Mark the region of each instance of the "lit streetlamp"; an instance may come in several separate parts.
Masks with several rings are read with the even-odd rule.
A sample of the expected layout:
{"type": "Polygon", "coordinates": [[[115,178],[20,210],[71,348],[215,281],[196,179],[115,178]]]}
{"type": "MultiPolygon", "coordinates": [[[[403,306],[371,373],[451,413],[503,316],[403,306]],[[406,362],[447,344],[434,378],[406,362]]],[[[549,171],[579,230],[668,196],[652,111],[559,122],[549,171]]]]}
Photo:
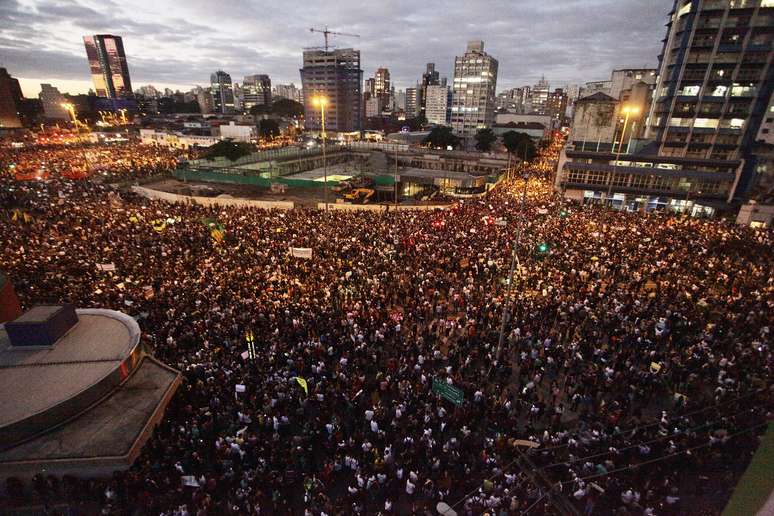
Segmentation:
{"type": "MultiPolygon", "coordinates": [[[[640,110],[638,106],[630,106],[624,105],[621,111],[625,116],[624,123],[621,134],[612,173],[609,181],[609,185],[606,200],[610,200],[610,204],[612,208],[612,202],[611,198],[613,182],[616,175],[618,163],[620,159],[621,149],[622,144],[625,137],[625,133],[628,123],[630,115],[637,115],[640,110]]],[[[613,140],[613,146],[615,146],[615,137],[613,140]]]]}
{"type": "Polygon", "coordinates": [[[322,148],[324,175],[324,194],[325,210],[328,211],[328,195],[327,172],[326,149],[325,113],[325,108],[328,102],[326,97],[320,95],[312,97],[312,104],[317,107],[319,106],[321,115],[321,128],[322,148]]]}

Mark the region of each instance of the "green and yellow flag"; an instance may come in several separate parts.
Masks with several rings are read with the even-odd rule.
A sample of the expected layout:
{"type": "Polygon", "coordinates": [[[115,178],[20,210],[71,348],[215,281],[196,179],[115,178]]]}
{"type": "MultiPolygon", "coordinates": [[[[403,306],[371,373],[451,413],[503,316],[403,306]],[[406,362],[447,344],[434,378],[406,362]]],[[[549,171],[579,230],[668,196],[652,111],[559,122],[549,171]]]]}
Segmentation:
{"type": "Polygon", "coordinates": [[[211,218],[206,218],[201,220],[205,226],[209,228],[211,236],[216,243],[220,243],[224,240],[225,234],[225,230],[223,225],[216,220],[211,218]]]}
{"type": "Polygon", "coordinates": [[[296,377],[296,380],[298,383],[304,390],[308,397],[308,389],[307,382],[304,378],[298,377],[296,377]]]}
{"type": "Polygon", "coordinates": [[[152,221],[151,225],[155,231],[160,233],[164,231],[166,227],[166,222],[162,219],[155,219],[157,220],[152,221]]]}

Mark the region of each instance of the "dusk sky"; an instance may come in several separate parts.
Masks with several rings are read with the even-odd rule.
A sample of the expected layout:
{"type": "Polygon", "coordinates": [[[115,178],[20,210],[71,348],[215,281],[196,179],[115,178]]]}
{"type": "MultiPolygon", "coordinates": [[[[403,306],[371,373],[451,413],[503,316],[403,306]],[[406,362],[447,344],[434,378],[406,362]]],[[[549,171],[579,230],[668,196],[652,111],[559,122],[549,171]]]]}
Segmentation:
{"type": "Polygon", "coordinates": [[[85,93],[91,86],[82,36],[107,32],[123,37],[134,89],[146,84],[184,90],[209,83],[209,74],[220,68],[230,73],[234,81],[241,83],[244,74],[269,73],[273,84],[293,82],[300,87],[301,48],[323,45],[323,36],[308,29],[328,25],[331,30],[360,34],[360,38],[331,37],[333,45],[360,48],[364,78],[372,75],[377,67],[387,66],[398,89],[413,85],[422,74],[427,62],[435,62],[442,76],[450,77],[455,55],[463,54],[468,39],[483,39],[486,51],[499,60],[498,90],[536,82],[543,73],[553,86],[606,79],[615,67],[655,67],[672,0],[607,0],[405,1],[365,2],[349,0],[315,2],[224,0],[140,0],[136,1],[92,0],[66,1],[44,0],[1,0],[0,9],[0,65],[20,80],[25,96],[37,97],[40,82],[49,82],[70,93],[85,93]]]}

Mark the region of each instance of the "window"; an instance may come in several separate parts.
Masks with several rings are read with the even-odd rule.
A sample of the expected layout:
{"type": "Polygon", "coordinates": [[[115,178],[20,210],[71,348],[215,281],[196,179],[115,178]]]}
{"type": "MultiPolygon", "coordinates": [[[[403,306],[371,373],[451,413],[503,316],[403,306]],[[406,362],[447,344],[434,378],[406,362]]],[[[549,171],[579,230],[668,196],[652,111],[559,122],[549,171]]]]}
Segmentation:
{"type": "Polygon", "coordinates": [[[696,85],[692,86],[685,86],[677,91],[677,96],[694,96],[698,95],[700,90],[700,86],[696,85]]]}
{"type": "Polygon", "coordinates": [[[709,96],[718,97],[724,97],[726,93],[728,90],[728,86],[720,85],[714,88],[709,94],[709,96]]]}
{"type": "Polygon", "coordinates": [[[755,86],[749,85],[742,85],[735,83],[734,84],[731,89],[731,96],[754,96],[756,90],[755,86]]]}
{"type": "Polygon", "coordinates": [[[695,123],[692,125],[695,127],[702,128],[717,129],[718,125],[718,121],[717,118],[697,118],[695,123]]]}

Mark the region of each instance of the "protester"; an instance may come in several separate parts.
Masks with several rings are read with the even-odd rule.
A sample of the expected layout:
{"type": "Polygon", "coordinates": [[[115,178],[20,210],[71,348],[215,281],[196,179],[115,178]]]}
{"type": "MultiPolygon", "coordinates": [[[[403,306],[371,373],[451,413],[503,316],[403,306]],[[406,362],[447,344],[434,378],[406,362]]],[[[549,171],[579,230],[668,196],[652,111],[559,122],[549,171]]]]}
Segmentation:
{"type": "Polygon", "coordinates": [[[480,199],[460,201],[445,211],[358,212],[216,208],[152,201],[90,181],[19,182],[9,177],[0,178],[1,262],[25,307],[54,301],[121,310],[139,319],[145,346],[164,362],[181,370],[185,380],[134,467],[107,480],[39,478],[33,487],[9,483],[7,504],[42,496],[76,505],[97,504],[105,514],[430,514],[441,500],[461,514],[553,514],[557,496],[588,514],[719,514],[756,446],[771,411],[771,316],[774,300],[772,233],[714,221],[628,213],[562,202],[552,193],[549,176],[561,142],[556,142],[523,171],[529,176],[504,182],[480,199]],[[496,359],[513,244],[520,227],[517,265],[501,360],[496,359]],[[465,400],[458,406],[433,393],[433,379],[461,389],[465,400]],[[291,255],[289,247],[312,248],[311,260],[291,255]],[[256,357],[250,359],[246,338],[253,334],[256,357]],[[97,264],[115,264],[115,272],[98,270],[97,264]],[[223,230],[221,241],[212,236],[215,224],[223,230]]]}

